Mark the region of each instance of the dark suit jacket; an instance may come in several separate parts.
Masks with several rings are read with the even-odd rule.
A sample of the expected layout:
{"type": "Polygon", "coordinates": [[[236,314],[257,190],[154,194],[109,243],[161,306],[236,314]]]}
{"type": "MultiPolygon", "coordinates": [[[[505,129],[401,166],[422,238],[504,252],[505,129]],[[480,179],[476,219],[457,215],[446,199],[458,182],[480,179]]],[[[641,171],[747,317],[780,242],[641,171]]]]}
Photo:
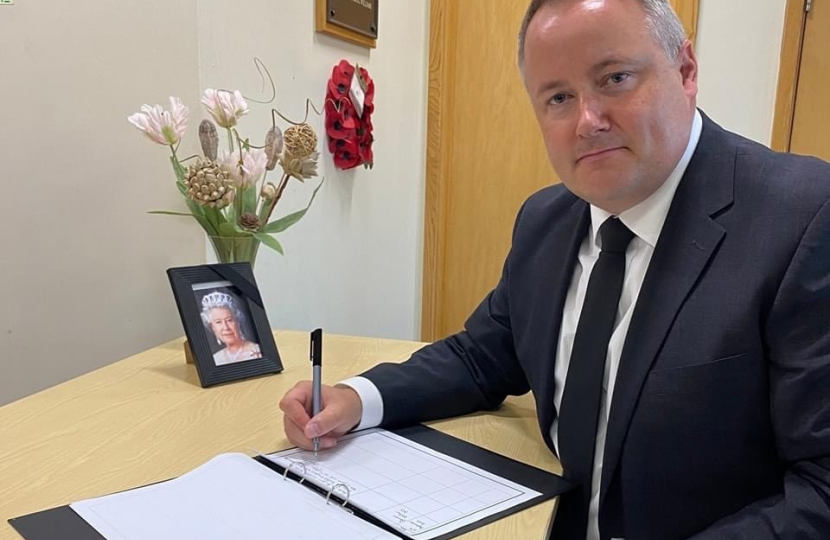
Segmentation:
{"type": "MultiPolygon", "coordinates": [[[[723,129],[704,116],[703,134],[674,198],[639,295],[622,354],[610,415],[600,493],[600,529],[603,540],[623,532],[627,540],[718,539],[830,539],[830,165],[818,160],[777,153],[723,129]]],[[[382,364],[364,374],[379,387],[384,403],[383,425],[397,425],[497,408],[506,396],[534,392],[541,431],[549,448],[554,449],[549,433],[554,414],[554,365],[563,306],[580,245],[586,235],[590,218],[588,205],[559,185],[541,190],[526,201],[517,218],[511,248],[500,281],[469,318],[464,331],[422,349],[401,366],[382,364]]]]}

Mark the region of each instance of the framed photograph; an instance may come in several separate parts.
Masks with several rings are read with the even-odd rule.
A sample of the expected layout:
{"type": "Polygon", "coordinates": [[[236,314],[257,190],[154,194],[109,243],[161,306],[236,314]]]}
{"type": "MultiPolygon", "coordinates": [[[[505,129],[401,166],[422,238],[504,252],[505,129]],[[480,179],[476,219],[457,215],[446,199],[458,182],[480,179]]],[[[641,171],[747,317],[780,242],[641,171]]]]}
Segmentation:
{"type": "Polygon", "coordinates": [[[281,372],[283,368],[265,311],[264,306],[249,263],[233,263],[170,268],[167,272],[181,319],[194,359],[201,385],[205,387],[257,376],[281,372]]]}

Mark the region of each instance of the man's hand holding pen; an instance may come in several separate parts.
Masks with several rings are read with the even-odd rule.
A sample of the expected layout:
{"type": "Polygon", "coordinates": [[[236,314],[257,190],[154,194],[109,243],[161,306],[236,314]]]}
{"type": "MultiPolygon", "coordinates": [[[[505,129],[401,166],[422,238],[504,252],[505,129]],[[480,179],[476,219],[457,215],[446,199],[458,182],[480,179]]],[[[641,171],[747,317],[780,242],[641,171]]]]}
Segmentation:
{"type": "Polygon", "coordinates": [[[313,387],[311,381],[302,381],[293,387],[283,398],[280,403],[280,408],[284,413],[285,433],[292,444],[307,450],[313,450],[313,437],[320,437],[319,449],[327,449],[335,446],[337,437],[344,435],[358,425],[362,416],[362,403],[356,391],[345,385],[332,386],[322,385],[322,408],[320,413],[313,417],[313,387]]]}

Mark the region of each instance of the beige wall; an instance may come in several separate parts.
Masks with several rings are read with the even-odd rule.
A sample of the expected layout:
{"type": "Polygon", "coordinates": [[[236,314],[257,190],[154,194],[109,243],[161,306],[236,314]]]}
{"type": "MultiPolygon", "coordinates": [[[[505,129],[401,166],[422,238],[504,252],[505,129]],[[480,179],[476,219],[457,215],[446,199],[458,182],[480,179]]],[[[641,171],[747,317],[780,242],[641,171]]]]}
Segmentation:
{"type": "Polygon", "coordinates": [[[0,6],[0,296],[0,405],[180,335],[182,331],[164,272],[169,266],[203,262],[205,248],[194,226],[144,213],[153,208],[176,208],[179,203],[162,147],[151,147],[125,119],[144,102],[164,103],[168,89],[177,88],[184,98],[197,99],[196,0],[124,2],[91,0],[59,1],[18,1],[13,6],[0,6]]]}
{"type": "Polygon", "coordinates": [[[700,0],[698,36],[696,48],[700,65],[700,81],[699,104],[707,114],[724,127],[767,145],[771,140],[780,51],[786,0],[700,0]]]}
{"type": "MultiPolygon", "coordinates": [[[[417,340],[420,332],[420,309],[422,261],[427,89],[428,0],[386,0],[380,5],[378,47],[372,50],[314,32],[314,0],[244,0],[236,12],[254,12],[257,17],[231,16],[228,0],[199,0],[200,87],[239,88],[245,95],[260,96],[261,82],[252,60],[255,56],[263,60],[275,79],[277,96],[273,106],[292,119],[301,121],[308,97],[321,109],[332,67],[344,58],[367,69],[376,83],[375,110],[373,114],[375,167],[370,171],[360,167],[345,172],[335,168],[325,142],[321,142],[320,176],[327,178],[310,211],[300,223],[279,236],[286,253],[284,257],[268,249],[260,250],[255,271],[272,327],[309,331],[320,326],[328,332],[417,340]]],[[[250,104],[250,114],[240,121],[241,131],[260,140],[270,125],[270,106],[250,104]]],[[[291,182],[275,214],[279,216],[303,207],[316,183],[291,182]]],[[[311,114],[309,121],[321,137],[325,133],[323,117],[311,114]]]]}

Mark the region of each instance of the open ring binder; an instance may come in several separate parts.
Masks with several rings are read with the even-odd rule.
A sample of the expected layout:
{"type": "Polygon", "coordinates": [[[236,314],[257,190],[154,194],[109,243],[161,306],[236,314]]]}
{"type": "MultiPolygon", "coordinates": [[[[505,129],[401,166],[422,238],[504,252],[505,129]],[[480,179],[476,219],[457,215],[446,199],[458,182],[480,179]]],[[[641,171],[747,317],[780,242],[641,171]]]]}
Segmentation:
{"type": "MultiPolygon", "coordinates": [[[[359,530],[371,531],[371,538],[428,538],[432,540],[447,540],[549,499],[570,489],[571,485],[560,477],[505,457],[421,425],[390,431],[368,430],[350,437],[384,437],[384,441],[401,438],[412,448],[423,446],[446,457],[440,458],[460,461],[537,494],[533,497],[466,523],[450,523],[442,530],[425,530],[417,537],[418,520],[412,519],[409,528],[401,527],[357,504],[361,494],[345,479],[334,480],[325,474],[325,464],[299,458],[286,457],[279,463],[280,455],[267,455],[250,448],[254,456],[238,453],[223,454],[177,479],[159,483],[34,513],[8,521],[26,540],[101,540],[103,535],[96,529],[96,525],[108,530],[114,527],[110,521],[103,521],[102,510],[95,506],[103,501],[108,505],[120,505],[126,511],[133,511],[135,501],[148,500],[170,488],[191,490],[196,500],[203,501],[206,507],[228,494],[226,481],[217,482],[217,478],[232,478],[240,504],[245,504],[246,497],[259,497],[247,488],[247,483],[267,492],[269,497],[277,497],[278,503],[273,512],[256,518],[268,521],[266,528],[281,526],[288,530],[304,530],[310,520],[340,529],[343,523],[349,524],[348,530],[343,530],[342,538],[366,538],[359,530]],[[275,473],[275,481],[267,481],[267,474],[258,465],[266,467],[275,473]],[[302,493],[295,491],[291,484],[303,485],[302,493]],[[338,508],[351,515],[339,516],[338,508]],[[316,494],[307,498],[307,490],[316,494]],[[251,457],[260,465],[250,464],[251,457]],[[318,467],[324,470],[318,478],[318,467]],[[205,483],[198,478],[213,480],[205,483]],[[214,492],[204,486],[220,490],[214,492]]],[[[219,521],[233,522],[236,515],[223,504],[222,509],[217,511],[219,521]]],[[[142,521],[142,527],[147,525],[146,521],[178,520],[175,514],[165,515],[153,515],[142,521]]],[[[198,516],[187,514],[186,519],[195,520],[190,524],[195,526],[198,516]]],[[[150,537],[144,534],[126,537],[145,539],[150,537]]],[[[130,530],[133,520],[123,526],[130,530]]],[[[189,503],[195,499],[185,498],[189,503]]]]}

